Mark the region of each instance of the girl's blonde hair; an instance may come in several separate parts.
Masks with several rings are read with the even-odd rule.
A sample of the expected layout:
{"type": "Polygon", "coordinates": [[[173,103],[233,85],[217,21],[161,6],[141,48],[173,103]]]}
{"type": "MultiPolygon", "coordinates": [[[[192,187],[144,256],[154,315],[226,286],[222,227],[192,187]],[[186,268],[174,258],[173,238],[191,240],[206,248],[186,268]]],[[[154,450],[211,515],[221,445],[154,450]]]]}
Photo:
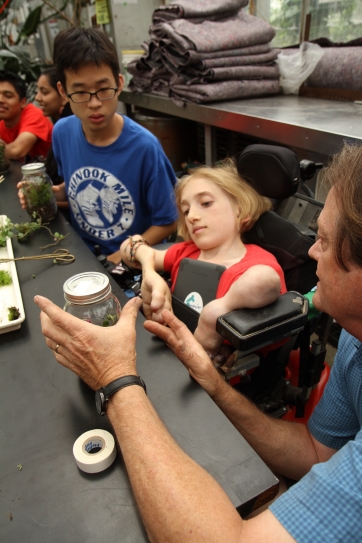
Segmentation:
{"type": "Polygon", "coordinates": [[[240,234],[247,231],[252,227],[262,214],[273,207],[270,200],[262,196],[238,174],[234,159],[225,159],[221,164],[211,168],[204,166],[197,168],[190,174],[182,177],[177,183],[175,189],[176,204],[179,212],[179,218],[178,233],[185,240],[189,240],[190,236],[187,229],[185,217],[182,212],[181,207],[182,192],[188,182],[192,179],[198,177],[202,177],[212,182],[223,190],[230,198],[233,203],[240,208],[241,213],[239,218],[240,222],[239,224],[240,234]]]}

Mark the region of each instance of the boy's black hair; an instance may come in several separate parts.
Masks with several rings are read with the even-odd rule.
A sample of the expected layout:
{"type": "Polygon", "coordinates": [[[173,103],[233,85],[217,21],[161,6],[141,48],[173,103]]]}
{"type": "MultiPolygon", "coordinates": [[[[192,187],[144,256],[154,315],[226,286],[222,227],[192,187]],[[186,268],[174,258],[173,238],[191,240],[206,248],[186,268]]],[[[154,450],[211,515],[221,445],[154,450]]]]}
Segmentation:
{"type": "Polygon", "coordinates": [[[59,80],[66,91],[66,84],[65,71],[67,70],[75,72],[85,66],[90,64],[94,64],[98,66],[104,64],[110,67],[115,79],[117,87],[120,70],[116,49],[105,33],[99,29],[76,27],[61,31],[54,40],[54,52],[53,59],[57,69],[59,80]]]}
{"type": "Polygon", "coordinates": [[[45,69],[41,74],[47,77],[51,86],[56,90],[59,95],[58,87],[57,89],[57,83],[59,80],[58,74],[57,70],[55,66],[51,66],[51,67],[45,69]]]}
{"type": "Polygon", "coordinates": [[[11,84],[14,88],[20,99],[26,98],[27,90],[27,86],[25,81],[19,76],[13,72],[5,70],[0,70],[0,82],[7,82],[11,84]]]}

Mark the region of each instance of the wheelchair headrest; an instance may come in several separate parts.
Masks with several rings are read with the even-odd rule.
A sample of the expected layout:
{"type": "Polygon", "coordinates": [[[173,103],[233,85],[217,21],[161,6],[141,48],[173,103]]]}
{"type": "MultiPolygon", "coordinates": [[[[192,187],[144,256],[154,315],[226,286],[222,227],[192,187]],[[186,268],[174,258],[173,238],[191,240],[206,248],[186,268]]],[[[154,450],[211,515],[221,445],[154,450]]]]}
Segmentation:
{"type": "Polygon", "coordinates": [[[279,200],[285,199],[291,196],[297,191],[300,179],[300,167],[299,162],[295,153],[289,149],[282,147],[271,145],[256,144],[250,145],[237,157],[236,162],[238,173],[247,181],[262,195],[269,198],[279,200]]]}

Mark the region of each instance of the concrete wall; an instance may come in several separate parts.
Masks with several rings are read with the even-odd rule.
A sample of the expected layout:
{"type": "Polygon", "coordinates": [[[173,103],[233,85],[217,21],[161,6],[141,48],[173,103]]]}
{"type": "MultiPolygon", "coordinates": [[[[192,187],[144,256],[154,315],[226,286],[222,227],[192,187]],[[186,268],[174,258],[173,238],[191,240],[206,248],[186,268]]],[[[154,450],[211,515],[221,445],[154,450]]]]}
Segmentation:
{"type": "Polygon", "coordinates": [[[121,50],[127,49],[130,50],[139,49],[142,42],[149,39],[149,28],[151,24],[152,13],[160,4],[166,3],[161,0],[109,0],[109,3],[114,30],[114,41],[120,61],[122,60],[121,50]]]}

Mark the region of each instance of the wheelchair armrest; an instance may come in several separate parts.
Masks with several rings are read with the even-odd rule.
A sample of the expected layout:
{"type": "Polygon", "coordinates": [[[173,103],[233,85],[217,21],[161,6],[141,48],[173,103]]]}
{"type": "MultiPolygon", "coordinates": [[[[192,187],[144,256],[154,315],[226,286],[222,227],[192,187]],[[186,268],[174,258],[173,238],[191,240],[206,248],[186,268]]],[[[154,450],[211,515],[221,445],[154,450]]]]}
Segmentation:
{"type": "Polygon", "coordinates": [[[308,299],[297,292],[290,291],[278,297],[276,301],[269,305],[258,309],[239,309],[223,315],[218,318],[216,326],[216,331],[230,343],[235,348],[240,351],[252,351],[281,340],[294,334],[303,329],[307,322],[308,318],[308,299]]]}

